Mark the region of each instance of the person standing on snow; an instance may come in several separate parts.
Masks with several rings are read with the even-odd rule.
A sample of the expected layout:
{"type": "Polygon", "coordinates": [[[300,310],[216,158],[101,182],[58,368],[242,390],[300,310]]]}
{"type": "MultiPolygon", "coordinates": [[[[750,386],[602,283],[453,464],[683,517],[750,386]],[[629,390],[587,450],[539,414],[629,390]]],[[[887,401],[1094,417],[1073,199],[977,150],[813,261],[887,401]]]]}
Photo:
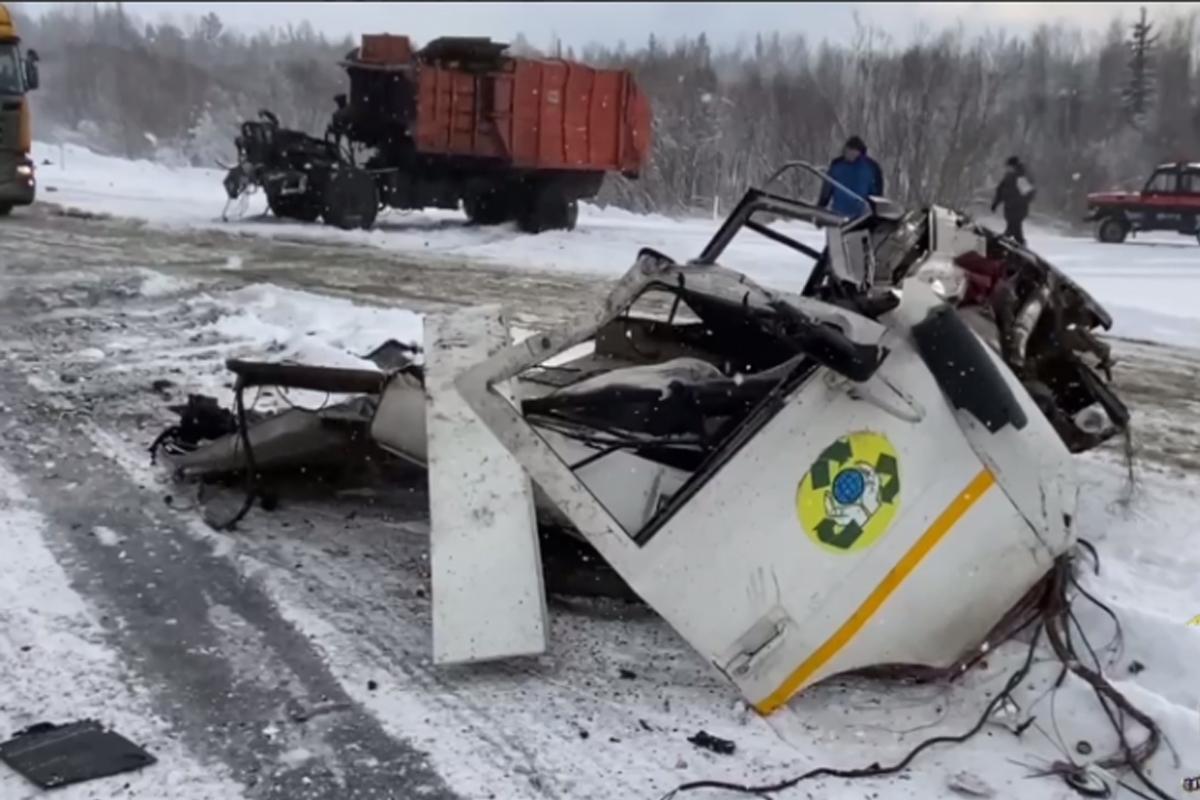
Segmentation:
{"type": "Polygon", "coordinates": [[[1012,156],[1006,161],[1005,176],[997,186],[991,208],[994,213],[999,205],[1003,205],[1006,224],[1004,235],[1010,237],[1022,245],[1026,243],[1023,231],[1023,223],[1027,216],[1036,191],[1027,169],[1017,156],[1012,156]]]}
{"type": "Polygon", "coordinates": [[[818,201],[818,206],[827,207],[833,212],[854,219],[867,212],[868,207],[860,198],[882,195],[884,186],[881,166],[867,155],[867,148],[862,138],[856,135],[846,141],[842,154],[832,161],[827,171],[830,178],[850,191],[848,192],[830,183],[824,183],[818,201]]]}

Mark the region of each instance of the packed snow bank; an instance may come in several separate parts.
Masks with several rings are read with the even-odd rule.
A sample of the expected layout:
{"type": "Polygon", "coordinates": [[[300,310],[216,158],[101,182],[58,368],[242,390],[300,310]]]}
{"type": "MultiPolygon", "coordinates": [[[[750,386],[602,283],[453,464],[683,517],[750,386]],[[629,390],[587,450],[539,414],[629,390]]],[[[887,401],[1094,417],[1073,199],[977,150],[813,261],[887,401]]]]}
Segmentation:
{"type": "Polygon", "coordinates": [[[422,337],[422,321],[419,315],[404,309],[374,307],[265,284],[253,284],[218,298],[204,295],[188,303],[198,310],[215,305],[225,313],[205,329],[225,338],[257,347],[273,359],[319,366],[376,369],[364,356],[390,339],[409,344],[420,344],[422,337]]]}
{"type": "MultiPolygon", "coordinates": [[[[270,237],[372,246],[449,265],[474,260],[513,268],[617,276],[629,269],[641,247],[651,247],[681,261],[697,256],[716,229],[717,221],[632,214],[624,210],[583,205],[576,231],[553,231],[534,236],[518,232],[514,226],[476,227],[468,225],[460,211],[384,212],[373,231],[343,231],[322,226],[287,222],[265,216],[265,201],[261,194],[252,196],[238,219],[223,223],[220,212],[226,204],[220,169],[172,168],[160,164],[101,156],[77,146],[35,143],[43,199],[88,211],[145,220],[157,225],[220,229],[270,237]]],[[[1194,299],[1200,287],[1200,246],[1188,238],[1160,235],[1117,246],[1036,229],[1029,235],[1032,247],[1090,291],[1114,315],[1114,335],[1200,347],[1200,325],[1194,299]]],[[[770,287],[800,291],[810,269],[810,260],[746,230],[730,247],[722,261],[770,287]]],[[[821,233],[809,225],[793,224],[783,227],[791,236],[816,247],[824,245],[821,233]]]]}
{"type": "MultiPolygon", "coordinates": [[[[174,335],[155,342],[124,337],[121,348],[142,354],[141,366],[158,365],[165,370],[185,360],[200,368],[188,376],[206,392],[229,401],[229,375],[220,361],[226,358],[288,362],[312,366],[378,370],[365,356],[389,340],[419,346],[423,337],[422,316],[405,309],[370,305],[266,284],[253,284],[229,292],[194,291],[183,299],[177,313],[174,335]]],[[[289,391],[284,401],[301,407],[318,408],[330,400],[324,393],[289,391]]],[[[148,276],[142,283],[142,296],[156,298],[164,283],[148,276]]],[[[130,310],[133,316],[152,316],[162,312],[130,310]]],[[[132,365],[117,364],[112,371],[127,371],[132,365]]]]}

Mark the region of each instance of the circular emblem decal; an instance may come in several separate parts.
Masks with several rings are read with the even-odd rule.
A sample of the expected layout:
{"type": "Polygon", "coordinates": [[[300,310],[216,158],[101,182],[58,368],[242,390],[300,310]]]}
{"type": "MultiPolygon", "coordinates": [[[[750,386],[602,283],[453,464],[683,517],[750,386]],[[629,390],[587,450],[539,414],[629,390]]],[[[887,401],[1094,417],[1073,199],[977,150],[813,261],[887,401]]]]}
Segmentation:
{"type": "Polygon", "coordinates": [[[843,553],[864,549],[872,545],[889,527],[899,507],[900,481],[897,456],[889,440],[881,434],[863,431],[849,434],[838,439],[826,448],[811,466],[800,483],[797,494],[797,509],[802,526],[809,537],[828,550],[843,553]]]}

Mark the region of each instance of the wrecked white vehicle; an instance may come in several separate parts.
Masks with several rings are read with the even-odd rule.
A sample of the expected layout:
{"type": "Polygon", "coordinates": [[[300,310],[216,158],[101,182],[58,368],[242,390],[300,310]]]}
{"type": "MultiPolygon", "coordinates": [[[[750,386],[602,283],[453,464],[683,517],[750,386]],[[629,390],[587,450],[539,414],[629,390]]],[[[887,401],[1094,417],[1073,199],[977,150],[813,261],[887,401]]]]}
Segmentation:
{"type": "Polygon", "coordinates": [[[443,664],[542,653],[548,647],[543,552],[550,539],[593,552],[766,715],[807,686],[833,674],[896,665],[950,669],[1009,631],[1005,621],[1073,545],[1077,485],[1071,457],[1124,432],[1130,415],[1109,387],[1109,349],[1094,335],[1112,322],[1087,293],[1035,254],[942,207],[906,212],[881,198],[870,198],[871,214],[849,221],[802,201],[751,189],[698,258],[684,264],[647,249],[593,312],[572,324],[513,343],[500,308],[475,308],[426,319],[423,367],[385,348],[372,355],[380,372],[234,361],[239,413],[225,415],[206,438],[188,418],[164,439],[171,464],[184,475],[247,474],[247,510],[271,470],[346,457],[348,447],[376,448],[429,469],[434,659],[443,664]],[[813,261],[803,294],[770,291],[719,261],[731,241],[746,230],[778,241],[782,258],[813,261]],[[264,384],[356,395],[352,401],[317,412],[291,410],[251,423],[241,403],[243,389],[264,384]],[[786,235],[781,219],[823,225],[828,245],[820,252],[786,235]]]}

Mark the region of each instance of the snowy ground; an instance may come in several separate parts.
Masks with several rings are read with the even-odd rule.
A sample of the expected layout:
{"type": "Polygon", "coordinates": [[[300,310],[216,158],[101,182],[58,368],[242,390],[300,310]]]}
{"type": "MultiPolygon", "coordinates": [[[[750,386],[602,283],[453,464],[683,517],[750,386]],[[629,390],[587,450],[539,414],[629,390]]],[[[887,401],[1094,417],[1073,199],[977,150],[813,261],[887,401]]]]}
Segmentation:
{"type": "MultiPolygon", "coordinates": [[[[460,302],[507,300],[529,326],[578,309],[594,297],[595,280],[624,270],[642,244],[682,257],[697,253],[714,226],[587,210],[578,232],[524,237],[506,229],[474,230],[449,215],[413,215],[388,230],[355,234],[263,221],[228,225],[216,220],[223,200],[217,174],[113,162],[73,149],[62,168],[42,166],[43,197],[84,210],[151,220],[151,227],[63,217],[37,209],[3,224],[11,248],[0,255],[0,412],[0,684],[0,736],[34,721],[97,716],[153,750],[161,762],[146,771],[64,790],[64,798],[617,798],[656,799],[680,781],[709,777],[757,784],[827,764],[843,767],[895,760],[928,735],[965,731],[1023,648],[1006,646],[959,685],[902,688],[858,681],[816,686],[769,724],[747,713],[729,687],[649,611],[606,604],[555,604],[551,653],[540,659],[480,669],[446,670],[430,666],[424,485],[419,476],[393,475],[397,492],[370,501],[317,488],[285,498],[276,513],[255,512],[235,535],[213,534],[185,496],[147,462],[145,448],[169,418],[164,406],[198,390],[228,396],[221,362],[230,355],[265,353],[350,365],[385,338],[417,339],[421,312],[460,302]],[[739,743],[734,757],[695,750],[685,739],[701,728],[739,743]]],[[[1085,583],[1118,612],[1126,633],[1123,650],[1102,653],[1119,688],[1160,721],[1179,757],[1164,747],[1151,766],[1155,781],[1177,797],[1182,776],[1200,773],[1200,689],[1189,675],[1200,657],[1200,630],[1184,624],[1200,611],[1200,549],[1192,543],[1200,458],[1200,352],[1118,341],[1120,389],[1135,411],[1141,462],[1137,490],[1130,494],[1115,450],[1085,457],[1081,528],[1099,549],[1103,572],[1085,583]]],[[[1026,776],[1087,741],[1104,756],[1115,744],[1094,703],[1072,682],[1048,695],[1057,672],[1045,662],[1016,697],[1037,721],[1020,739],[997,724],[966,745],[932,750],[904,776],[872,781],[817,780],[779,798],[950,797],[963,772],[1001,797],[1058,800],[1076,796],[1059,781],[1026,776]]],[[[1123,332],[1152,340],[1200,344],[1190,296],[1200,271],[1200,247],[1185,241],[1113,248],[1042,234],[1034,244],[1110,306],[1123,332]]],[[[751,243],[734,252],[735,264],[778,286],[801,280],[767,258],[770,249],[751,243]]],[[[0,767],[0,798],[32,798],[37,792],[0,767]]],[[[1082,621],[1098,648],[1111,640],[1111,622],[1087,610],[1082,621]]]]}

